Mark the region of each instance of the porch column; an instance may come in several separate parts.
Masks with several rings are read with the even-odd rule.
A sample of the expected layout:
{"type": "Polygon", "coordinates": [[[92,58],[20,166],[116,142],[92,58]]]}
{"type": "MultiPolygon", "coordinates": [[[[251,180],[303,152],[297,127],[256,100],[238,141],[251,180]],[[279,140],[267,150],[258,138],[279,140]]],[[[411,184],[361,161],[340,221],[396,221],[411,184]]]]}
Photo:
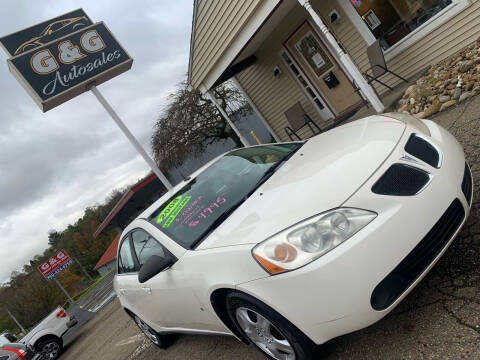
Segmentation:
{"type": "Polygon", "coordinates": [[[244,146],[250,146],[250,145],[246,139],[242,136],[240,132],[224,109],[221,106],[218,100],[211,91],[212,90],[207,90],[206,94],[210,101],[215,105],[218,110],[223,116],[234,131],[244,146]]]}
{"type": "Polygon", "coordinates": [[[267,129],[272,136],[277,142],[281,142],[280,138],[279,138],[267,122],[261,113],[252,100],[235,77],[230,78],[237,89],[238,89],[247,100],[252,109],[253,109],[263,124],[267,129]]]}
{"type": "Polygon", "coordinates": [[[364,95],[374,108],[377,113],[382,113],[385,109],[385,107],[379,98],[375,93],[373,89],[364,78],[360,71],[353,62],[348,54],[343,51],[328,28],[317,13],[312,7],[309,0],[298,0],[301,6],[305,8],[315,23],[320,29],[328,42],[337,54],[342,63],[364,95]]]}

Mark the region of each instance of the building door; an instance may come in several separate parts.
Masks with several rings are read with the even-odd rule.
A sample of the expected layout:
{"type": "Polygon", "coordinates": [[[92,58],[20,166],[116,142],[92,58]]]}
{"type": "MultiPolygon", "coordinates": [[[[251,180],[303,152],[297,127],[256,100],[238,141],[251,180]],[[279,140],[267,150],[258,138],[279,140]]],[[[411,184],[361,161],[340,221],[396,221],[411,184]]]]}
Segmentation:
{"type": "Polygon", "coordinates": [[[338,116],[353,110],[363,103],[363,99],[355,89],[351,81],[346,75],[317,33],[307,21],[284,43],[287,50],[292,56],[305,75],[316,89],[331,107],[333,112],[338,116]]]}

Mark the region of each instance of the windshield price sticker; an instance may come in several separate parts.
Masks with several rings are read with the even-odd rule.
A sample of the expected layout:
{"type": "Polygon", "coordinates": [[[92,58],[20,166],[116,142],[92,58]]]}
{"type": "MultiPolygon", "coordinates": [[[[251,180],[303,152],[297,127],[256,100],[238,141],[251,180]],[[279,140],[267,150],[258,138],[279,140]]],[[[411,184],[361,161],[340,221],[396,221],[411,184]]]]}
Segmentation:
{"type": "Polygon", "coordinates": [[[220,206],[226,203],[227,199],[223,196],[219,196],[210,206],[206,207],[199,213],[196,216],[198,220],[191,221],[189,224],[189,227],[194,227],[198,225],[201,221],[201,220],[205,219],[209,217],[209,215],[213,213],[215,209],[220,208],[220,206]]]}
{"type": "Polygon", "coordinates": [[[171,214],[166,221],[162,226],[163,228],[167,228],[170,227],[173,222],[180,212],[188,203],[191,199],[191,196],[186,196],[172,212],[171,214]]]}
{"type": "Polygon", "coordinates": [[[98,23],[83,28],[43,45],[22,53],[8,60],[10,70],[27,90],[44,112],[88,90],[89,83],[98,85],[131,68],[133,60],[117,41],[103,23],[98,23]]]}
{"type": "Polygon", "coordinates": [[[170,227],[176,218],[182,210],[188,203],[192,197],[190,196],[185,196],[182,200],[182,196],[178,196],[172,200],[164,209],[160,214],[157,219],[157,223],[159,224],[163,222],[163,220],[167,218],[166,222],[162,226],[162,228],[166,228],[170,227]]]}
{"type": "Polygon", "coordinates": [[[162,211],[158,217],[157,219],[157,223],[162,223],[165,218],[173,211],[180,201],[182,197],[183,196],[178,196],[172,200],[162,211]]]}

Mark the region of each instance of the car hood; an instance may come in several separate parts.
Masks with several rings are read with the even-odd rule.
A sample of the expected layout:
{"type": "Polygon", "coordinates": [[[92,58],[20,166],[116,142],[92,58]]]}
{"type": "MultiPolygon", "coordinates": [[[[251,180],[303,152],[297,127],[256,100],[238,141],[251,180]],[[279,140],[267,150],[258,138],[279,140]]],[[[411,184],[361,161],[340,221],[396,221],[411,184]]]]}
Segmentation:
{"type": "Polygon", "coordinates": [[[391,153],[399,141],[405,129],[404,123],[382,116],[372,116],[331,130],[310,139],[225,221],[198,246],[196,250],[241,244],[257,243],[309,217],[340,206],[360,188],[375,172],[391,153]]]}

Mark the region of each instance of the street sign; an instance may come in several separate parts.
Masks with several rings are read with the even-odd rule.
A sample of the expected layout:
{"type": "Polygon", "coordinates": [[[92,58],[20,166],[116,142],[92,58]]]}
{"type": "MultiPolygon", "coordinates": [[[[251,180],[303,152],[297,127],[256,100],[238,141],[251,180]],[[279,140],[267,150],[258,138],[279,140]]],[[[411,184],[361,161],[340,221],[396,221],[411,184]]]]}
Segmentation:
{"type": "Polygon", "coordinates": [[[53,256],[46,262],[38,267],[38,269],[47,280],[51,280],[59,273],[65,269],[72,264],[72,259],[68,255],[65,250],[61,250],[59,253],[53,256]]]}
{"type": "Polygon", "coordinates": [[[104,23],[100,22],[55,40],[47,44],[8,59],[8,63],[10,70],[44,112],[49,110],[89,90],[89,86],[98,85],[130,69],[132,65],[133,60],[112,35],[104,23]]]}
{"type": "Polygon", "coordinates": [[[0,43],[3,47],[9,56],[15,56],[27,51],[34,49],[45,44],[75,31],[93,24],[93,23],[86,13],[82,9],[78,9],[52,19],[0,38],[0,43]]]}

